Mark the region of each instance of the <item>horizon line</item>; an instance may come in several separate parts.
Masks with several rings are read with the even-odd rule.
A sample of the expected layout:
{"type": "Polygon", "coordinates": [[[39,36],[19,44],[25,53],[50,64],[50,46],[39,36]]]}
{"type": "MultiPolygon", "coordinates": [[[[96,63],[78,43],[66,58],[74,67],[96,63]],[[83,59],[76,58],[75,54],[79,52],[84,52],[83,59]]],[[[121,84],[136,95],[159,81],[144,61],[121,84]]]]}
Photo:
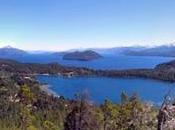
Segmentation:
{"type": "Polygon", "coordinates": [[[172,43],[157,45],[146,45],[148,46],[144,45],[131,45],[119,46],[103,47],[89,47],[85,48],[87,47],[82,47],[72,48],[60,50],[52,50],[38,49],[34,50],[36,49],[26,49],[14,46],[15,45],[10,45],[8,44],[4,46],[5,45],[1,46],[0,45],[0,49],[5,48],[13,48],[22,50],[32,52],[32,51],[35,52],[35,51],[38,52],[36,51],[51,52],[61,52],[75,50],[83,50],[98,49],[106,49],[119,48],[132,47],[136,47],[151,48],[163,46],[175,46],[175,42],[172,42],[172,43]]]}

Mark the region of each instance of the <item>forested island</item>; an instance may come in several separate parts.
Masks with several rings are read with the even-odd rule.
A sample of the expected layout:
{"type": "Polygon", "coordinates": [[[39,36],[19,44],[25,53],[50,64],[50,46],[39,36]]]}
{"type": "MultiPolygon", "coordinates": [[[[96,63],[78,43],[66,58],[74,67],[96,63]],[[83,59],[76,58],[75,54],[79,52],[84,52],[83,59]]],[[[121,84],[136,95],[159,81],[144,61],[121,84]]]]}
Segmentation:
{"type": "Polygon", "coordinates": [[[87,50],[85,51],[81,51],[83,52],[77,51],[68,53],[63,56],[63,59],[66,60],[73,60],[84,61],[88,61],[95,60],[101,58],[102,58],[102,56],[96,52],[91,50],[87,50]]]}

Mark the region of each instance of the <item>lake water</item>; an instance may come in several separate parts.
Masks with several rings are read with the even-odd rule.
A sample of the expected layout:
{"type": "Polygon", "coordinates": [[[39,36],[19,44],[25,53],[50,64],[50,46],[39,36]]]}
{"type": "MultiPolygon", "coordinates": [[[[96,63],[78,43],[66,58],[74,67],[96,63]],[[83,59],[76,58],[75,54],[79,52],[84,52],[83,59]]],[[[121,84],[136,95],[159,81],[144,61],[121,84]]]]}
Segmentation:
{"type": "MultiPolygon", "coordinates": [[[[59,95],[65,96],[65,97],[69,98],[73,98],[76,93],[84,91],[88,91],[90,96],[90,99],[95,102],[100,103],[104,101],[104,99],[108,98],[114,102],[119,102],[120,100],[120,96],[121,92],[125,92],[129,95],[136,93],[140,96],[142,100],[149,101],[156,103],[158,103],[162,102],[163,98],[168,92],[169,90],[174,91],[175,85],[174,83],[163,82],[161,81],[148,79],[136,78],[117,78],[95,77],[75,77],[69,78],[54,76],[38,76],[38,80],[43,83],[46,83],[50,85],[50,89],[59,95]]],[[[57,61],[62,64],[72,66],[80,66],[92,68],[97,69],[119,69],[142,68],[154,68],[157,64],[168,61],[173,60],[173,58],[157,57],[144,57],[118,56],[106,56],[105,58],[97,60],[85,62],[81,61],[65,61],[60,58],[59,61],[57,58],[57,61]]],[[[52,59],[52,61],[56,60],[56,59],[52,59]]],[[[42,61],[45,63],[47,62],[42,61]]]]}
{"type": "Polygon", "coordinates": [[[156,66],[157,64],[169,61],[175,59],[171,57],[156,57],[146,56],[142,57],[136,56],[125,56],[119,55],[121,56],[107,55],[102,55],[105,57],[100,59],[91,61],[80,61],[64,60],[63,61],[62,56],[49,56],[45,55],[47,56],[33,56],[25,58],[20,59],[20,57],[18,60],[23,62],[27,62],[34,63],[32,62],[39,63],[44,63],[57,62],[61,64],[69,66],[86,67],[96,69],[122,69],[141,68],[152,68],[156,66]]]}
{"type": "Polygon", "coordinates": [[[43,83],[46,83],[50,85],[50,89],[59,95],[62,95],[68,98],[73,98],[76,93],[84,91],[88,91],[91,100],[95,102],[100,103],[104,101],[104,99],[108,98],[114,102],[119,102],[120,100],[120,96],[121,92],[125,92],[129,95],[133,95],[131,94],[136,93],[141,97],[142,100],[149,101],[156,103],[158,103],[162,102],[163,98],[170,90],[174,92],[175,84],[175,83],[162,82],[162,81],[146,79],[132,78],[116,78],[96,77],[76,77],[68,78],[57,76],[38,76],[38,80],[43,83]]]}
{"type": "Polygon", "coordinates": [[[70,61],[59,59],[59,63],[70,66],[86,67],[96,69],[123,69],[140,68],[154,68],[157,64],[169,61],[175,58],[161,57],[148,57],[130,56],[114,56],[106,55],[105,57],[97,60],[89,61],[70,61]]]}

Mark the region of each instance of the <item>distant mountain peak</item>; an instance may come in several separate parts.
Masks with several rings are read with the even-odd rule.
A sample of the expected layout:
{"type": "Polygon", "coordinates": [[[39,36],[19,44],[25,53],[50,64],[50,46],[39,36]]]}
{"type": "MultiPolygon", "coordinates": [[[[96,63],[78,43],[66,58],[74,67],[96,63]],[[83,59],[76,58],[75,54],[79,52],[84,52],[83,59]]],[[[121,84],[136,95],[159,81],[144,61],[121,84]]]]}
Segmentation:
{"type": "Polygon", "coordinates": [[[14,48],[8,45],[9,46],[6,46],[2,48],[0,48],[0,58],[15,59],[16,58],[17,59],[21,57],[22,57],[28,53],[24,51],[16,48],[14,48]]]}
{"type": "Polygon", "coordinates": [[[14,48],[12,46],[9,45],[2,47],[5,48],[9,49],[14,48]]]}
{"type": "Polygon", "coordinates": [[[168,45],[170,46],[175,46],[175,42],[173,42],[168,45]]]}

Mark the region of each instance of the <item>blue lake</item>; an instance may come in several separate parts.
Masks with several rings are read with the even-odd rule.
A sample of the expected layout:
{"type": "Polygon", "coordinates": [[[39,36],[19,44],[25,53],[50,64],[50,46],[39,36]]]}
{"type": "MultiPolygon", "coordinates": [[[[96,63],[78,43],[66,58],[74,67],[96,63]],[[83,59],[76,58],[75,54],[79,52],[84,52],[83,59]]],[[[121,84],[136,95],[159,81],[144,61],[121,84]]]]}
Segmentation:
{"type": "Polygon", "coordinates": [[[70,61],[59,59],[59,63],[70,66],[86,67],[96,69],[123,69],[140,68],[154,68],[157,64],[169,61],[175,58],[167,57],[148,57],[130,56],[117,56],[105,55],[104,58],[98,59],[99,60],[87,61],[70,61]]]}
{"type": "Polygon", "coordinates": [[[125,92],[129,95],[132,95],[133,93],[137,93],[140,97],[142,100],[149,101],[156,103],[158,103],[162,102],[163,98],[170,90],[174,91],[175,87],[175,83],[164,82],[156,80],[133,78],[116,78],[96,77],[76,77],[68,78],[57,76],[38,76],[38,80],[43,83],[46,83],[50,85],[50,89],[56,93],[56,94],[61,95],[68,98],[74,98],[74,95],[78,93],[79,92],[86,91],[88,92],[90,96],[90,100],[91,100],[97,103],[101,103],[107,98],[113,101],[114,102],[119,102],[120,100],[120,96],[121,92],[125,92]]]}
{"type": "Polygon", "coordinates": [[[91,61],[81,61],[63,60],[61,55],[56,57],[54,56],[47,56],[49,55],[43,56],[43,55],[41,56],[32,56],[25,58],[18,59],[19,61],[33,63],[33,62],[38,63],[44,63],[57,62],[61,64],[69,66],[86,67],[96,69],[122,69],[141,68],[152,68],[156,66],[157,64],[169,61],[175,59],[171,57],[161,57],[143,56],[145,57],[139,56],[125,56],[119,55],[121,56],[109,55],[102,55],[105,57],[100,59],[91,61]]]}
{"type": "MultiPolygon", "coordinates": [[[[171,83],[154,80],[137,78],[129,78],[131,79],[123,78],[116,78],[94,77],[75,77],[69,78],[54,76],[38,76],[38,80],[43,83],[47,83],[51,86],[50,89],[60,95],[64,96],[68,98],[73,98],[76,93],[83,91],[88,91],[90,96],[91,100],[95,102],[100,103],[104,101],[104,99],[108,98],[114,102],[120,102],[120,95],[122,91],[123,91],[130,95],[136,92],[140,96],[142,100],[151,101],[156,103],[160,103],[165,95],[170,90],[174,91],[175,84],[171,83]]],[[[71,66],[75,66],[86,67],[96,69],[120,69],[143,68],[153,68],[160,63],[169,61],[175,59],[170,57],[169,58],[165,57],[147,57],[125,56],[114,56],[106,55],[105,58],[97,60],[91,61],[68,61],[64,60],[60,57],[54,58],[54,57],[47,59],[47,57],[44,59],[35,59],[35,62],[43,63],[54,62],[58,62],[65,65],[71,66]]],[[[34,62],[34,59],[31,59],[31,62],[34,62]]]]}

